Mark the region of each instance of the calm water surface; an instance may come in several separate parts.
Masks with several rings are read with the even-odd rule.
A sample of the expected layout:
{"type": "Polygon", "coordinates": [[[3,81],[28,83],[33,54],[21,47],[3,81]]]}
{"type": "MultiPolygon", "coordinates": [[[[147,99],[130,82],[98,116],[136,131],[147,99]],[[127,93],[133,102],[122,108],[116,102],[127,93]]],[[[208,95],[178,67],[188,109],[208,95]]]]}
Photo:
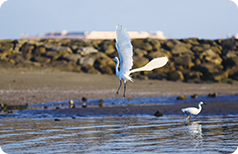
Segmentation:
{"type": "Polygon", "coordinates": [[[98,153],[126,153],[124,154],[135,153],[146,154],[151,153],[170,154],[185,153],[190,154],[201,153],[203,154],[230,153],[234,151],[238,145],[238,116],[199,116],[195,118],[190,122],[185,121],[185,116],[176,115],[159,117],[144,115],[140,115],[136,116],[130,116],[82,117],[77,117],[76,119],[66,118],[60,118],[60,121],[54,121],[54,118],[4,118],[0,119],[0,143],[1,147],[6,153],[11,154],[46,153],[89,153],[93,154],[98,153]]]}

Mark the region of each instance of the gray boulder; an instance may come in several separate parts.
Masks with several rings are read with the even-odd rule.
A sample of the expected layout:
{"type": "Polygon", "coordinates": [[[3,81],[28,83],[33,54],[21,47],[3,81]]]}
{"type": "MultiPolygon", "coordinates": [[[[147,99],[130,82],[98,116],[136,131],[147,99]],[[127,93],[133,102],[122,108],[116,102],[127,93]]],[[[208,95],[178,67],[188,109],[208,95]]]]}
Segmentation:
{"type": "Polygon", "coordinates": [[[182,71],[182,72],[184,76],[186,82],[193,83],[197,83],[201,82],[201,78],[203,75],[201,72],[197,71],[183,70],[182,71]]]}
{"type": "Polygon", "coordinates": [[[184,67],[182,68],[189,69],[193,66],[194,66],[194,63],[192,61],[192,57],[189,55],[182,55],[184,56],[176,57],[174,59],[175,65],[180,65],[184,67]]]}
{"type": "Polygon", "coordinates": [[[232,57],[228,58],[224,58],[223,64],[226,68],[229,67],[234,66],[238,66],[238,57],[232,57]]]}
{"type": "Polygon", "coordinates": [[[225,67],[226,68],[236,66],[238,66],[238,51],[228,51],[223,57],[223,63],[222,63],[225,67]]]}
{"type": "Polygon", "coordinates": [[[83,65],[82,67],[81,65],[81,70],[86,73],[95,74],[102,74],[92,66],[88,65],[83,65]]]}
{"type": "MultiPolygon", "coordinates": [[[[25,59],[24,58],[22,54],[14,54],[12,55],[8,58],[14,60],[14,64],[15,63],[23,63],[25,59]]],[[[11,61],[12,62],[13,64],[13,61],[11,61]]]]}
{"type": "Polygon", "coordinates": [[[234,66],[227,69],[228,75],[229,77],[233,79],[238,80],[238,65],[236,66],[234,66]]]}
{"type": "Polygon", "coordinates": [[[223,66],[221,65],[217,65],[213,63],[203,63],[199,65],[197,65],[192,67],[191,70],[202,72],[203,76],[203,79],[207,80],[211,80],[212,78],[211,79],[212,74],[219,73],[221,70],[222,72],[223,66]]]}
{"type": "Polygon", "coordinates": [[[224,54],[228,52],[228,51],[232,51],[236,50],[236,40],[232,39],[228,39],[226,40],[222,40],[221,47],[222,45],[222,53],[224,54]]]}
{"type": "Polygon", "coordinates": [[[149,51],[153,50],[153,48],[151,44],[149,43],[144,43],[143,47],[141,48],[147,51],[149,51]]]}
{"type": "Polygon", "coordinates": [[[176,69],[174,65],[174,62],[170,62],[170,60],[166,65],[160,68],[153,70],[153,72],[159,72],[163,73],[168,74],[171,72],[174,72],[176,69]]]}
{"type": "Polygon", "coordinates": [[[161,46],[161,42],[160,44],[159,40],[153,39],[148,42],[152,45],[154,51],[155,50],[160,50],[161,46]]]}
{"type": "Polygon", "coordinates": [[[69,62],[72,61],[70,62],[76,63],[82,56],[78,54],[69,54],[68,53],[61,55],[61,57],[60,58],[69,62]]]}
{"type": "Polygon", "coordinates": [[[179,41],[175,41],[177,42],[175,43],[174,42],[174,40],[169,40],[165,42],[163,46],[164,48],[171,51],[174,46],[174,44],[176,44],[176,43],[181,43],[179,41]]]}
{"type": "Polygon", "coordinates": [[[106,55],[104,53],[98,52],[94,52],[96,53],[92,53],[80,58],[77,63],[78,65],[82,65],[84,66],[89,65],[87,66],[93,67],[96,60],[99,59],[109,59],[107,60],[111,59],[106,55]]]}
{"type": "Polygon", "coordinates": [[[57,42],[47,42],[49,43],[44,43],[43,45],[45,48],[49,50],[49,49],[59,46],[60,46],[62,45],[57,42]]]}
{"type": "Polygon", "coordinates": [[[98,52],[99,51],[92,47],[79,47],[81,48],[77,48],[76,53],[81,55],[84,56],[89,54],[98,52]]]}
{"type": "Polygon", "coordinates": [[[43,54],[42,55],[46,57],[51,59],[53,61],[58,59],[58,58],[62,55],[57,52],[59,51],[49,51],[43,54]]]}
{"type": "Polygon", "coordinates": [[[33,52],[34,55],[41,55],[42,53],[46,53],[46,48],[43,46],[38,46],[40,47],[36,47],[36,48],[33,52]]]}
{"type": "Polygon", "coordinates": [[[1,43],[0,46],[0,53],[11,53],[12,52],[14,48],[14,44],[10,42],[3,42],[5,43],[1,43]]]}
{"type": "Polygon", "coordinates": [[[108,45],[106,49],[105,50],[105,54],[108,54],[106,55],[114,53],[116,51],[114,45],[108,45]]]}
{"type": "Polygon", "coordinates": [[[238,51],[228,51],[225,55],[226,58],[237,57],[238,57],[238,51]]]}
{"type": "Polygon", "coordinates": [[[24,53],[33,53],[31,52],[35,49],[35,45],[33,44],[25,43],[20,49],[21,52],[24,53]]]}
{"type": "Polygon", "coordinates": [[[211,46],[210,49],[214,52],[218,54],[222,54],[222,50],[221,52],[222,48],[222,47],[218,45],[214,46],[211,46]]]}
{"type": "Polygon", "coordinates": [[[210,44],[197,44],[199,45],[195,45],[191,47],[191,50],[195,53],[200,53],[204,51],[209,49],[211,46],[210,44]]]}
{"type": "Polygon", "coordinates": [[[73,53],[70,47],[60,46],[55,46],[50,49],[52,51],[56,51],[61,55],[67,53],[73,53]]]}
{"type": "Polygon", "coordinates": [[[181,39],[180,41],[185,43],[190,44],[194,46],[195,45],[199,45],[199,44],[198,40],[199,42],[198,38],[188,38],[184,39],[181,39]]]}
{"type": "Polygon", "coordinates": [[[87,65],[92,66],[94,65],[95,59],[89,56],[84,56],[86,57],[81,57],[78,61],[78,65],[83,65],[83,66],[87,65]]]}
{"type": "Polygon", "coordinates": [[[185,55],[191,55],[189,56],[193,55],[195,54],[188,48],[188,47],[183,44],[179,44],[175,45],[171,50],[171,54],[174,56],[178,56],[176,57],[180,56],[185,55]]]}
{"type": "Polygon", "coordinates": [[[109,66],[105,66],[100,68],[100,72],[103,74],[113,74],[113,71],[111,67],[109,66]]]}
{"type": "Polygon", "coordinates": [[[46,57],[36,56],[32,58],[31,57],[31,61],[38,62],[44,64],[52,62],[51,61],[51,59],[46,57]]]}
{"type": "Polygon", "coordinates": [[[102,41],[97,45],[96,46],[101,49],[99,50],[105,52],[106,50],[111,48],[115,48],[115,44],[114,40],[104,40],[102,41]]]}
{"type": "Polygon", "coordinates": [[[180,71],[174,71],[175,72],[171,72],[169,75],[169,79],[173,81],[184,81],[184,77],[182,72],[180,71]]]}
{"type": "Polygon", "coordinates": [[[94,67],[99,70],[102,69],[102,68],[107,66],[113,69],[115,68],[115,62],[112,60],[108,58],[97,58],[95,62],[94,67]]]}
{"type": "Polygon", "coordinates": [[[216,53],[210,49],[206,50],[199,55],[199,59],[202,61],[209,62],[219,65],[220,63],[221,65],[222,59],[219,55],[219,54],[216,53]]]}
{"type": "Polygon", "coordinates": [[[145,50],[143,50],[139,48],[135,48],[133,52],[134,52],[134,56],[141,57],[145,57],[143,56],[147,55],[147,51],[145,50]]]}
{"type": "Polygon", "coordinates": [[[143,50],[149,51],[153,50],[153,47],[150,43],[143,39],[134,39],[133,41],[132,39],[132,44],[134,48],[139,48],[143,50]]]}
{"type": "Polygon", "coordinates": [[[213,81],[218,82],[219,82],[228,78],[228,74],[229,75],[227,71],[220,71],[220,72],[212,74],[211,77],[213,81]]]}
{"type": "Polygon", "coordinates": [[[140,57],[134,56],[133,59],[134,60],[133,63],[133,68],[138,68],[143,66],[147,64],[149,61],[148,59],[144,57],[140,57]]]}
{"type": "Polygon", "coordinates": [[[163,57],[168,57],[168,58],[172,57],[172,56],[170,52],[166,50],[158,51],[159,50],[155,51],[151,51],[147,56],[150,60],[154,58],[163,57]]]}

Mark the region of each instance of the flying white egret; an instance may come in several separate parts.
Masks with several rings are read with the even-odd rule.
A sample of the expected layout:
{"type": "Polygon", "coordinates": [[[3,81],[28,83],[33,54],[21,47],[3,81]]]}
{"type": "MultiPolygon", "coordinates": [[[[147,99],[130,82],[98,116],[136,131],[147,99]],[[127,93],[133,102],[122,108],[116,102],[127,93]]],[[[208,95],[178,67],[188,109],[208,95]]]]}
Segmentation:
{"type": "Polygon", "coordinates": [[[197,115],[201,112],[202,108],[202,106],[200,106],[204,103],[202,102],[201,101],[198,105],[198,108],[192,107],[190,107],[182,109],[182,112],[187,114],[188,116],[186,119],[186,120],[190,118],[192,114],[193,115],[197,115]]]}
{"type": "Polygon", "coordinates": [[[116,57],[115,56],[114,61],[116,61],[116,68],[115,66],[116,74],[120,80],[120,84],[118,89],[116,93],[118,94],[118,93],[123,81],[124,85],[124,90],[123,97],[125,97],[126,85],[126,83],[129,79],[129,81],[133,82],[131,77],[130,74],[135,72],[142,71],[150,71],[154,69],[162,67],[168,62],[168,58],[166,57],[164,57],[156,58],[150,61],[149,63],[142,67],[130,70],[132,68],[133,64],[133,58],[132,60],[133,54],[133,49],[130,38],[128,33],[124,27],[120,25],[117,25],[116,28],[116,46],[119,57],[120,58],[116,57]],[[120,72],[118,69],[120,63],[120,72]]]}
{"type": "Polygon", "coordinates": [[[0,9],[2,5],[2,4],[8,0],[0,0],[0,9]]]}

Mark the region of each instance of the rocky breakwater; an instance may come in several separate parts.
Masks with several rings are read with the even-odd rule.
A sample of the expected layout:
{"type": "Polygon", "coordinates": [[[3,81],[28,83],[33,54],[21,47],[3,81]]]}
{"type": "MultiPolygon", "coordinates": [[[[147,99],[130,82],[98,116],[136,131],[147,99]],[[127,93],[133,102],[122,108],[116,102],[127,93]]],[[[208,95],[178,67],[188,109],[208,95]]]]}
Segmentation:
{"type": "MultiPolygon", "coordinates": [[[[173,39],[167,40],[151,39],[147,39],[134,39],[132,42],[134,48],[133,67],[135,68],[143,66],[152,59],[158,57],[167,56],[169,60],[168,64],[162,68],[147,72],[140,72],[133,74],[133,78],[166,80],[201,83],[202,82],[217,82],[238,83],[238,40],[232,39],[207,40],[194,38],[188,39],[173,39]]],[[[26,68],[31,69],[40,68],[50,68],[62,71],[69,71],[90,73],[103,74],[115,74],[115,63],[112,59],[113,57],[118,56],[115,47],[115,40],[93,40],[71,39],[37,39],[35,40],[0,40],[0,68],[26,68]]]]}

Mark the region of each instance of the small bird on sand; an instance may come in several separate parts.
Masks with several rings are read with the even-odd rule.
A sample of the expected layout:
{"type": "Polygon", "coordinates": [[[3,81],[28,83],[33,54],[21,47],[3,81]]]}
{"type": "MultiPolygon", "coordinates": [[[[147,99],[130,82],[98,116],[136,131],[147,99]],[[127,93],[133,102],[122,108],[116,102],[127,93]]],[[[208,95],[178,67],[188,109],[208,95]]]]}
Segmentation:
{"type": "Polygon", "coordinates": [[[118,93],[123,81],[124,85],[124,90],[123,97],[125,97],[126,86],[126,82],[129,81],[133,81],[130,75],[132,73],[142,71],[150,71],[154,69],[162,67],[168,62],[168,58],[166,57],[161,57],[152,59],[151,61],[144,66],[139,68],[133,69],[131,71],[131,69],[133,65],[133,47],[128,33],[124,27],[120,25],[117,25],[116,28],[116,47],[119,57],[115,57],[114,60],[116,63],[116,68],[115,66],[116,71],[116,75],[117,75],[120,81],[120,84],[118,89],[116,93],[118,94],[118,93]],[[118,69],[119,67],[120,64],[120,70],[118,69]]]}
{"type": "Polygon", "coordinates": [[[202,108],[202,106],[200,105],[205,104],[201,101],[198,105],[198,108],[192,107],[190,107],[182,109],[182,112],[187,114],[188,116],[186,119],[186,120],[190,118],[192,114],[193,115],[197,115],[201,112],[202,108]]]}

